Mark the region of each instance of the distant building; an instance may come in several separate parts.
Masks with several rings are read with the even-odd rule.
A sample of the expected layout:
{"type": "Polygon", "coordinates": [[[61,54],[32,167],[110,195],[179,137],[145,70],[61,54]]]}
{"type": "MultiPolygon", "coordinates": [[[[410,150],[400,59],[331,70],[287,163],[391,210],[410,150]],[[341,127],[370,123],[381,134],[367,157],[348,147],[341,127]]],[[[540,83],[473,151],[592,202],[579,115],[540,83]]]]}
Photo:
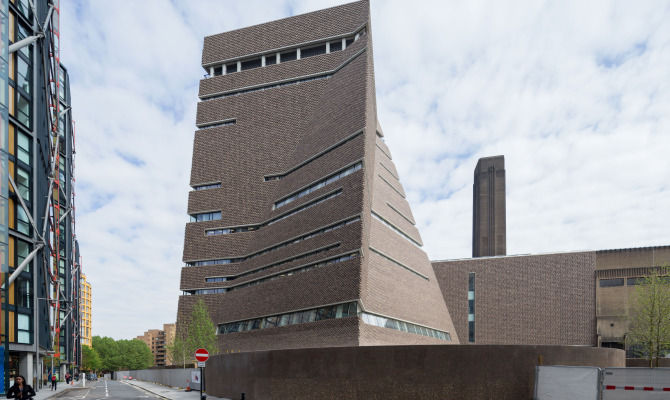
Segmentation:
{"type": "Polygon", "coordinates": [[[92,303],[91,284],[87,280],[85,274],[81,274],[80,304],[81,326],[81,344],[92,347],[92,303]]]}
{"type": "Polygon", "coordinates": [[[135,338],[142,341],[151,349],[154,358],[154,366],[160,367],[172,364],[167,356],[167,347],[172,344],[174,340],[176,331],[174,322],[173,324],[164,324],[162,330],[158,329],[150,329],[142,335],[135,338]]]}
{"type": "MultiPolygon", "coordinates": [[[[629,322],[631,307],[631,296],[636,286],[640,284],[642,278],[658,271],[659,267],[670,267],[670,246],[649,247],[609,250],[600,250],[596,252],[596,313],[598,342],[599,346],[617,348],[629,350],[626,345],[625,340],[630,327],[629,322]]],[[[637,356],[630,351],[628,357],[637,356]]]]}
{"type": "Polygon", "coordinates": [[[167,366],[174,365],[168,353],[168,349],[174,342],[176,334],[176,323],[172,323],[170,324],[164,324],[163,329],[165,333],[165,346],[166,350],[165,365],[167,366]]]}
{"type": "Polygon", "coordinates": [[[479,159],[474,172],[473,195],[473,220],[472,257],[498,256],[506,254],[506,198],[504,156],[487,157],[479,159]]]}

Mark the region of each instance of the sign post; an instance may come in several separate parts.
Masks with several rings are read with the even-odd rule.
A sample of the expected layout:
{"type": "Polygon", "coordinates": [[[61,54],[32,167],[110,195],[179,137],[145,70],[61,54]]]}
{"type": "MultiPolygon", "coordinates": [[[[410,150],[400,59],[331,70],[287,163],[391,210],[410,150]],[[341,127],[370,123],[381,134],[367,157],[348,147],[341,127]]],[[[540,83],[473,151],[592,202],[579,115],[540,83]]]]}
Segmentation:
{"type": "Polygon", "coordinates": [[[200,367],[201,382],[200,385],[200,399],[203,400],[203,389],[205,381],[203,369],[205,366],[205,364],[209,357],[209,354],[207,350],[203,348],[198,348],[195,353],[195,357],[198,362],[198,367],[200,367]]]}

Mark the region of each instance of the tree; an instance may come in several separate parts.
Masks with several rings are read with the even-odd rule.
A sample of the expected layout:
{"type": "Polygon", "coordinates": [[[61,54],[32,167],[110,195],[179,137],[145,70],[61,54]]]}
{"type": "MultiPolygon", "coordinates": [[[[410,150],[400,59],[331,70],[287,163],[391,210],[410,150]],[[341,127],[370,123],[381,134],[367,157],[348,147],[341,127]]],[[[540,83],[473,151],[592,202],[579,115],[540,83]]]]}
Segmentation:
{"type": "Polygon", "coordinates": [[[113,338],[107,337],[93,336],[92,341],[93,349],[99,354],[101,361],[101,369],[105,371],[115,371],[120,369],[121,358],[118,344],[113,338]]]}
{"type": "Polygon", "coordinates": [[[102,362],[97,352],[92,348],[86,345],[82,345],[82,362],[81,369],[89,371],[95,371],[99,370],[102,366],[102,362]]]}
{"type": "Polygon", "coordinates": [[[206,348],[211,355],[219,353],[217,342],[216,327],[210,317],[203,299],[199,299],[193,307],[190,322],[180,325],[175,337],[173,344],[168,347],[168,354],[173,363],[177,364],[181,364],[185,367],[186,363],[193,363],[195,351],[199,348],[206,348]]]}
{"type": "Polygon", "coordinates": [[[209,353],[213,355],[218,353],[218,349],[216,331],[216,327],[210,317],[204,301],[200,298],[192,309],[191,321],[188,326],[186,344],[193,359],[195,352],[198,348],[203,348],[207,349],[209,353]]]}
{"type": "Polygon", "coordinates": [[[186,368],[187,361],[191,361],[192,356],[187,357],[187,353],[185,335],[185,329],[180,329],[176,334],[174,340],[167,348],[168,357],[173,365],[177,365],[181,364],[183,368],[186,368]]]}
{"type": "Polygon", "coordinates": [[[149,347],[143,341],[136,339],[130,340],[121,340],[117,341],[120,355],[119,365],[120,369],[135,370],[145,369],[153,365],[154,361],[153,355],[149,347]]]}
{"type": "Polygon", "coordinates": [[[663,357],[670,348],[670,275],[670,268],[665,267],[660,269],[655,273],[645,278],[633,293],[630,331],[628,335],[629,344],[642,356],[648,360],[650,367],[654,367],[654,359],[658,367],[658,358],[663,357]]]}
{"type": "Polygon", "coordinates": [[[137,339],[129,340],[115,340],[109,337],[104,337],[94,336],[92,341],[94,350],[99,354],[101,363],[101,369],[105,371],[115,371],[124,369],[133,370],[144,369],[153,365],[154,358],[150,348],[143,342],[137,339]]]}

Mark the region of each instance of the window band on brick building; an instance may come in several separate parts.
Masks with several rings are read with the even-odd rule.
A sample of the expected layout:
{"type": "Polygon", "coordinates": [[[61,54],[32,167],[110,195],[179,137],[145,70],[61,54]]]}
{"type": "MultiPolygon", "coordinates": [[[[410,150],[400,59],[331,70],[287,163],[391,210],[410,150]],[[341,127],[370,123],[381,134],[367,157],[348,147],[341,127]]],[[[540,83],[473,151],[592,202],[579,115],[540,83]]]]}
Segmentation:
{"type": "Polygon", "coordinates": [[[301,242],[320,235],[360,221],[360,216],[351,217],[315,230],[306,234],[298,236],[280,243],[276,245],[265,248],[249,255],[236,258],[232,258],[211,260],[206,260],[190,261],[186,262],[186,266],[197,266],[218,265],[245,261],[277,250],[284,247],[301,242]]]}
{"type": "Polygon", "coordinates": [[[408,322],[377,315],[364,311],[360,313],[362,321],[367,324],[384,328],[392,329],[404,332],[421,335],[445,341],[452,341],[449,332],[445,332],[408,322]]]}
{"type": "Polygon", "coordinates": [[[413,225],[415,225],[415,222],[408,217],[403,214],[405,213],[403,213],[391,204],[388,202],[386,202],[387,206],[393,210],[393,211],[404,219],[408,222],[413,225]]]}
{"type": "MultiPolygon", "coordinates": [[[[221,235],[233,233],[245,232],[251,230],[256,230],[275,223],[299,213],[314,206],[336,197],[342,193],[342,189],[338,189],[315,199],[305,204],[260,224],[254,225],[247,225],[239,227],[218,228],[208,229],[204,232],[206,236],[221,235]],[[235,231],[242,228],[247,230],[235,231]],[[214,232],[213,234],[209,234],[209,232],[214,232]]],[[[195,214],[191,216],[193,222],[199,222],[197,221],[193,221],[194,216],[200,215],[202,214],[195,214]]],[[[212,213],[203,213],[207,215],[212,213]]]]}
{"type": "Polygon", "coordinates": [[[475,279],[476,275],[475,272],[470,272],[468,276],[468,336],[468,340],[471,344],[475,342],[475,279]]]}
{"type": "Polygon", "coordinates": [[[202,222],[207,221],[220,220],[222,216],[222,212],[220,211],[212,211],[214,212],[209,212],[190,214],[190,222],[202,222]]]}
{"type": "MultiPolygon", "coordinates": [[[[295,261],[312,256],[334,249],[340,246],[339,242],[319,248],[297,255],[263,266],[241,273],[237,274],[232,274],[226,275],[226,281],[234,280],[255,274],[261,272],[295,261]]],[[[204,280],[208,283],[210,281],[204,280]]]]}
{"type": "Polygon", "coordinates": [[[379,250],[371,246],[368,248],[374,253],[390,261],[395,264],[422,278],[426,280],[429,280],[429,278],[419,272],[399,261],[379,250]]]}
{"type": "Polygon", "coordinates": [[[218,127],[223,126],[235,125],[236,123],[236,119],[232,118],[234,119],[228,119],[217,121],[205,123],[198,124],[196,125],[199,130],[204,130],[218,127]]]}
{"type": "Polygon", "coordinates": [[[294,172],[323,156],[351,141],[363,134],[363,130],[359,130],[353,134],[339,141],[331,146],[320,152],[310,157],[304,161],[291,168],[287,172],[282,173],[267,175],[264,178],[265,181],[279,180],[284,178],[290,174],[294,172]]]}
{"type": "MultiPolygon", "coordinates": [[[[213,288],[221,291],[217,293],[222,293],[260,284],[287,276],[291,276],[295,274],[310,271],[314,269],[324,267],[324,266],[347,261],[357,258],[360,254],[360,250],[356,250],[356,251],[343,254],[301,266],[289,269],[261,278],[250,281],[226,288],[213,288]]],[[[201,290],[211,290],[209,289],[188,289],[183,291],[183,295],[209,294],[207,293],[202,293],[201,290]]]]}
{"type": "Polygon", "coordinates": [[[324,320],[345,318],[357,316],[359,311],[358,302],[352,302],[323,306],[316,308],[269,316],[221,324],[218,327],[218,334],[226,334],[279,327],[302,324],[324,320]]]}
{"type": "Polygon", "coordinates": [[[378,177],[385,183],[395,192],[399,195],[400,195],[404,200],[406,197],[400,190],[395,187],[387,180],[379,174],[378,173],[378,177]]]}
{"type": "Polygon", "coordinates": [[[366,51],[366,48],[362,48],[334,69],[329,71],[324,71],[300,77],[286,79],[278,81],[249,86],[228,91],[199,96],[202,102],[233,96],[275,88],[323,79],[329,79],[337,72],[349,64],[366,51]]]}
{"type": "Polygon", "coordinates": [[[212,189],[217,188],[221,188],[221,182],[216,182],[218,183],[213,183],[203,184],[192,186],[193,190],[196,191],[212,189]]]}
{"type": "Polygon", "coordinates": [[[390,222],[382,217],[374,211],[372,211],[372,216],[377,220],[386,226],[417,247],[421,248],[423,246],[419,242],[412,238],[407,234],[390,222]]]}
{"type": "Polygon", "coordinates": [[[273,209],[277,209],[311,193],[343,178],[361,169],[362,169],[362,161],[359,161],[354,164],[324,178],[310,185],[305,188],[274,203],[273,209]]]}
{"type": "Polygon", "coordinates": [[[261,54],[241,56],[241,58],[228,60],[217,63],[211,63],[203,66],[209,74],[209,77],[217,76],[259,68],[282,63],[340,51],[348,47],[367,33],[366,25],[349,34],[288,47],[266,51],[261,54]]]}
{"type": "Polygon", "coordinates": [[[379,163],[382,167],[384,169],[395,179],[398,181],[400,180],[398,176],[387,167],[380,161],[379,163]]]}

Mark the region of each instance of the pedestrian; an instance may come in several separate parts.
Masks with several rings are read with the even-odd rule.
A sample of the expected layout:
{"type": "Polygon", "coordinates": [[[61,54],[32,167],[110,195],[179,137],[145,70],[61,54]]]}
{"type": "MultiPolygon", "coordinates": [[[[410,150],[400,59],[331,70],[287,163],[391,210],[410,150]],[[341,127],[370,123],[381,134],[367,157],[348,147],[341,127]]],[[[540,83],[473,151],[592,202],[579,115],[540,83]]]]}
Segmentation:
{"type": "Polygon", "coordinates": [[[55,391],[56,389],[57,391],[57,380],[56,375],[54,372],[51,376],[51,390],[55,391]]]}
{"type": "Polygon", "coordinates": [[[66,384],[70,385],[69,384],[71,379],[71,375],[68,373],[70,372],[66,373],[65,377],[66,381],[66,384]]]}
{"type": "Polygon", "coordinates": [[[15,378],[14,384],[7,392],[7,399],[14,399],[31,400],[36,394],[34,390],[30,385],[26,384],[25,379],[21,374],[15,378]]]}

